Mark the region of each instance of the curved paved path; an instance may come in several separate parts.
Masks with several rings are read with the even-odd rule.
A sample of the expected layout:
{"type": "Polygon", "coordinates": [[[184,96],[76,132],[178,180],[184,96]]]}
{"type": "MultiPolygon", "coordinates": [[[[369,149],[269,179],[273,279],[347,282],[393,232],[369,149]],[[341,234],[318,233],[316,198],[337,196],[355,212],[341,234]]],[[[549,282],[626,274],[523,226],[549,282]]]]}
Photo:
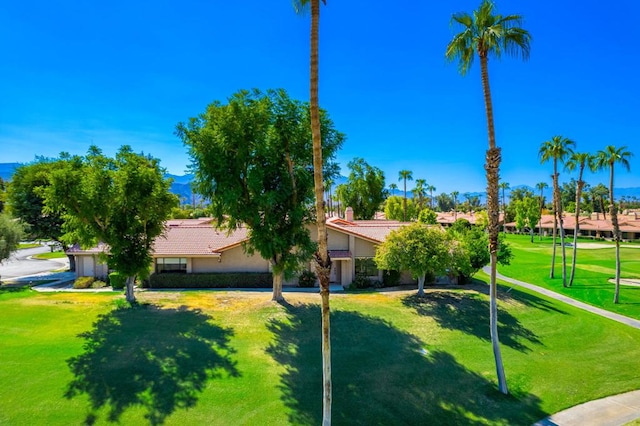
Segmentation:
{"type": "MultiPolygon", "coordinates": [[[[534,424],[535,426],[620,426],[640,417],[640,390],[629,392],[583,403],[552,415],[534,424]]],[[[536,285],[513,279],[497,273],[497,279],[525,288],[562,302],[601,316],[611,319],[635,328],[640,329],[640,321],[635,319],[601,309],[573,299],[561,294],[536,285]]],[[[484,267],[483,272],[490,274],[490,267],[484,267]]]]}

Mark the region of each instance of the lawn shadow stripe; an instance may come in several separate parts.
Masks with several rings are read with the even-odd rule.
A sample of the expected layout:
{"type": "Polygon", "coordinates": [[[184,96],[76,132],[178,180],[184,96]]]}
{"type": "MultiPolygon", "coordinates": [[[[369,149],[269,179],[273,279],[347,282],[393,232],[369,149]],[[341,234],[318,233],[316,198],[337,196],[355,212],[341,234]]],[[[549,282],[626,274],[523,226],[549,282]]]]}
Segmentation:
{"type": "Polygon", "coordinates": [[[85,340],[83,353],[66,361],[74,377],[68,385],[65,395],[69,399],[82,394],[88,395],[91,407],[84,424],[93,424],[97,419],[98,409],[107,408],[109,422],[117,422],[128,407],[144,406],[145,417],[150,424],[162,424],[168,416],[176,410],[195,406],[199,395],[211,379],[226,376],[240,376],[232,355],[236,352],[229,343],[234,331],[212,323],[212,318],[198,310],[182,307],[170,309],[148,304],[135,304],[131,306],[122,306],[98,317],[91,330],[78,335],[85,340]]]}
{"type": "MultiPolygon", "coordinates": [[[[332,420],[334,425],[413,424],[530,424],[545,416],[537,396],[523,392],[516,397],[503,395],[498,392],[495,383],[463,366],[449,353],[430,348],[416,336],[399,329],[384,319],[352,311],[332,310],[331,315],[332,374],[333,397],[332,420]]],[[[286,370],[281,377],[281,398],[289,409],[289,420],[291,424],[306,425],[322,424],[322,369],[320,335],[320,309],[318,305],[301,303],[296,305],[284,304],[287,318],[273,319],[266,325],[275,338],[265,351],[286,370]]]]}

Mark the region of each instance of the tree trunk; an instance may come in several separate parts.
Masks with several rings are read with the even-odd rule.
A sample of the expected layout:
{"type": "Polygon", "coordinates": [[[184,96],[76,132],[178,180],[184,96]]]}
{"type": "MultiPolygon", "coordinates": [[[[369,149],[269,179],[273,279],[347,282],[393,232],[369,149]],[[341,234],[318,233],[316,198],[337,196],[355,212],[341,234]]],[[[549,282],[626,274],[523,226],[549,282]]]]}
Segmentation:
{"type": "Polygon", "coordinates": [[[280,302],[284,301],[282,289],[283,283],[283,275],[284,275],[282,271],[278,272],[273,271],[272,276],[273,290],[272,301],[280,302]]]}
{"type": "Polygon", "coordinates": [[[135,303],[136,301],[134,293],[134,290],[135,276],[128,276],[126,279],[125,291],[125,295],[127,302],[131,303],[135,303]]]}
{"type": "Polygon", "coordinates": [[[614,302],[615,304],[619,303],[620,279],[620,239],[621,239],[617,214],[617,208],[614,200],[614,165],[611,161],[610,166],[610,183],[609,187],[610,207],[610,214],[613,227],[613,237],[615,242],[616,256],[616,268],[615,283],[614,302]]]}
{"type": "Polygon", "coordinates": [[[562,204],[560,198],[557,203],[559,204],[558,209],[559,226],[560,234],[561,251],[562,259],[562,277],[563,287],[567,287],[566,264],[566,249],[564,241],[565,237],[563,223],[563,209],[562,204]]]}
{"type": "Polygon", "coordinates": [[[559,190],[558,189],[558,177],[556,169],[557,169],[557,160],[554,159],[553,189],[553,213],[554,219],[553,218],[552,244],[552,255],[550,277],[552,280],[554,277],[555,269],[556,249],[557,227],[559,190]]]}
{"type": "Polygon", "coordinates": [[[310,107],[313,153],[314,183],[316,210],[316,220],[318,232],[318,251],[315,256],[316,260],[316,273],[319,279],[321,302],[322,336],[323,384],[323,401],[322,424],[326,426],[331,424],[332,391],[331,364],[330,325],[329,284],[330,280],[331,260],[328,254],[326,220],[324,206],[323,168],[321,129],[320,124],[318,91],[319,75],[318,69],[319,61],[319,32],[320,0],[311,0],[311,14],[312,18],[310,40],[310,107]]]}
{"type": "Polygon", "coordinates": [[[534,227],[531,227],[530,230],[530,238],[532,244],[534,241],[534,227]]]}
{"type": "Polygon", "coordinates": [[[490,264],[490,323],[491,337],[499,389],[504,394],[508,394],[508,391],[500,349],[497,322],[497,287],[496,276],[499,224],[499,167],[501,159],[500,148],[496,147],[492,103],[489,82],[487,57],[486,53],[480,55],[481,65],[481,75],[488,127],[489,148],[486,154],[487,197],[488,225],[489,236],[490,264]]]}
{"type": "Polygon", "coordinates": [[[577,185],[576,197],[575,220],[573,246],[572,267],[568,285],[571,287],[573,283],[575,274],[576,263],[577,257],[577,239],[579,231],[580,199],[584,182],[582,178],[584,167],[584,165],[581,165],[577,185]]]}
{"type": "Polygon", "coordinates": [[[420,296],[424,296],[424,285],[426,274],[424,273],[418,277],[418,291],[417,295],[420,296]]]}

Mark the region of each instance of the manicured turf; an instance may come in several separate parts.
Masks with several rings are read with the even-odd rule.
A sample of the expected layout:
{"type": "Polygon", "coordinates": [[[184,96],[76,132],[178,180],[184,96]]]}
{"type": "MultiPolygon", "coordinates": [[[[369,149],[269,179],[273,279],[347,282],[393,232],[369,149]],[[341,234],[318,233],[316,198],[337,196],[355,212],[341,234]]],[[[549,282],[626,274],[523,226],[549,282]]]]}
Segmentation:
{"type": "Polygon", "coordinates": [[[63,252],[46,252],[48,253],[43,253],[37,254],[33,256],[34,258],[43,259],[50,259],[65,258],[68,256],[63,252]]]}
{"type": "MultiPolygon", "coordinates": [[[[594,242],[598,244],[608,244],[608,248],[579,248],[595,243],[590,240],[579,240],[578,245],[576,273],[573,286],[565,289],[562,284],[562,266],[561,247],[557,246],[556,255],[555,278],[549,278],[551,266],[552,246],[552,237],[546,237],[539,241],[537,235],[532,244],[528,236],[507,234],[507,242],[512,246],[514,257],[510,266],[499,266],[498,271],[506,276],[541,286],[604,309],[640,319],[640,286],[621,285],[619,305],[613,303],[614,285],[608,280],[615,277],[615,249],[613,243],[594,242]]],[[[621,259],[621,277],[640,279],[640,248],[638,244],[632,245],[623,244],[620,249],[621,259]]],[[[567,259],[567,278],[571,270],[572,247],[566,247],[567,259]]]]}
{"type": "MultiPolygon", "coordinates": [[[[286,294],[288,304],[271,303],[269,293],[217,292],[144,292],[137,295],[144,304],[131,308],[123,306],[121,295],[89,293],[37,293],[29,289],[0,290],[0,384],[0,424],[107,424],[109,419],[125,424],[162,423],[173,425],[202,424],[317,425],[321,419],[320,319],[318,294],[286,294]]],[[[640,388],[640,331],[516,289],[500,294],[500,331],[506,372],[512,396],[504,397],[496,391],[494,366],[488,330],[488,302],[485,284],[428,291],[427,298],[419,299],[409,292],[332,295],[333,395],[333,419],[335,425],[408,424],[450,424],[529,425],[548,414],[591,399],[640,388]]]]}

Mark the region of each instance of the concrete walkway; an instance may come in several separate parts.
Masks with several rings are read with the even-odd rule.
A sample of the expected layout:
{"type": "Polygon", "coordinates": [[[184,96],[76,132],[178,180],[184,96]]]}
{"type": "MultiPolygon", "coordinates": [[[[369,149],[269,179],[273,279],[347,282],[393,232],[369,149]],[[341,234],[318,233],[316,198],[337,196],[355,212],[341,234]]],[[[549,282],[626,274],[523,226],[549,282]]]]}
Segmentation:
{"type": "MultiPolygon", "coordinates": [[[[570,408],[552,415],[534,424],[534,426],[621,426],[633,420],[640,418],[640,390],[611,396],[597,400],[587,402],[570,408]]],[[[525,288],[567,304],[635,328],[640,329],[640,321],[635,319],[601,309],[576,300],[536,285],[513,279],[497,273],[497,279],[525,288]]],[[[490,274],[490,267],[484,267],[483,272],[490,274]]]]}

